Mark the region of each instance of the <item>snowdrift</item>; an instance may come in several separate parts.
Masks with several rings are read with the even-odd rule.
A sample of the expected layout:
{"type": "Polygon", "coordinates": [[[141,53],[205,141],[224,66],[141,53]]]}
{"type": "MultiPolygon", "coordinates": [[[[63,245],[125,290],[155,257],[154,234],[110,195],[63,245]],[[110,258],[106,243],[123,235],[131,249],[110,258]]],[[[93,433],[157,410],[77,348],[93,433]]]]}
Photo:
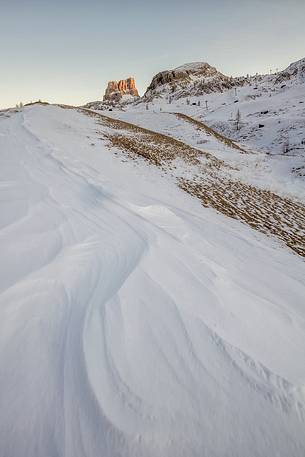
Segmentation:
{"type": "Polygon", "coordinates": [[[131,160],[120,150],[110,146],[106,137],[109,129],[98,125],[94,119],[76,111],[53,107],[33,106],[16,113],[8,112],[0,118],[0,253],[0,455],[7,457],[103,457],[258,456],[303,457],[305,452],[305,307],[305,264],[303,259],[274,240],[238,222],[203,206],[165,177],[163,171],[144,162],[131,160]]]}

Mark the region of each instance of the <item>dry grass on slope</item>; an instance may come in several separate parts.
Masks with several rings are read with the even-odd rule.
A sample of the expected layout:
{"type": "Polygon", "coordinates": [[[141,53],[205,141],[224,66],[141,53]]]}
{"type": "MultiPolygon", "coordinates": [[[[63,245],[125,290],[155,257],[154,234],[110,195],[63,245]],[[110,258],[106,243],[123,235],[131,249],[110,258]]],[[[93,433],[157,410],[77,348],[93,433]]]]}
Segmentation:
{"type": "Polygon", "coordinates": [[[192,165],[200,165],[202,157],[206,159],[206,166],[217,169],[228,166],[224,162],[207,152],[196,149],[180,141],[173,138],[135,125],[127,122],[111,118],[101,114],[84,109],[80,110],[90,116],[95,118],[99,124],[110,129],[103,135],[108,138],[112,145],[137,155],[144,157],[157,166],[161,166],[174,160],[179,158],[192,165]]]}
{"type": "Polygon", "coordinates": [[[265,234],[275,236],[284,243],[296,253],[305,257],[305,206],[271,192],[232,179],[227,172],[230,167],[222,161],[218,159],[211,154],[200,151],[170,137],[118,120],[85,110],[81,110],[86,114],[95,118],[98,124],[104,127],[103,134],[109,140],[111,145],[119,148],[129,154],[131,158],[143,157],[151,163],[161,168],[176,178],[179,186],[188,193],[200,199],[204,206],[213,208],[227,216],[236,219],[265,234]],[[186,171],[193,165],[192,179],[179,177],[175,171],[174,160],[178,158],[182,159],[186,171]]]}
{"type": "Polygon", "coordinates": [[[205,177],[195,182],[183,179],[179,180],[179,186],[184,190],[200,199],[203,205],[207,207],[212,207],[227,216],[231,217],[247,224],[254,229],[267,235],[274,235],[295,252],[305,258],[305,206],[301,204],[279,196],[275,193],[226,178],[208,179],[205,177]]]}
{"type": "Polygon", "coordinates": [[[198,120],[184,114],[180,113],[174,113],[176,117],[194,125],[197,129],[197,130],[201,130],[205,132],[207,135],[212,136],[220,142],[231,148],[238,150],[240,153],[245,154],[249,154],[249,152],[230,139],[216,131],[202,122],[198,120]]]}

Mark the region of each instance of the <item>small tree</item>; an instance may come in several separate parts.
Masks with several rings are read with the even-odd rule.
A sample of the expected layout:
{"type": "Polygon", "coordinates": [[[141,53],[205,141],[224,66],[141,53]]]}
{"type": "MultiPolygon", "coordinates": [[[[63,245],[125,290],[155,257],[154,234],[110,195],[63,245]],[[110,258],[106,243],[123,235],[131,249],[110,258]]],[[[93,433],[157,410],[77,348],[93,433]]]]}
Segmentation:
{"type": "Polygon", "coordinates": [[[236,130],[238,131],[240,130],[241,116],[240,110],[238,109],[236,116],[236,130]]]}

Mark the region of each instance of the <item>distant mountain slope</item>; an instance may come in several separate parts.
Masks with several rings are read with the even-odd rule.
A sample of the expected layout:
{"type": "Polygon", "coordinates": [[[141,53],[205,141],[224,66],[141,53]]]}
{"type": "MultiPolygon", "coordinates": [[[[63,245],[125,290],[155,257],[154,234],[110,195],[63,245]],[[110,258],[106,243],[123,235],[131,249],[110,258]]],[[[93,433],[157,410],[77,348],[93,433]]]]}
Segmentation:
{"type": "Polygon", "coordinates": [[[280,72],[276,75],[274,83],[278,84],[282,83],[285,81],[290,81],[294,83],[304,83],[305,81],[305,58],[291,64],[288,68],[280,72]]]}
{"type": "Polygon", "coordinates": [[[222,74],[215,68],[204,62],[196,62],[182,65],[172,70],[163,71],[154,76],[144,95],[144,100],[150,100],[156,97],[166,94],[176,99],[179,98],[194,95],[194,96],[213,92],[221,92],[225,89],[228,89],[240,83],[240,82],[222,74]]]}
{"type": "Polygon", "coordinates": [[[157,97],[170,97],[174,99],[185,97],[199,96],[205,94],[223,92],[224,90],[245,85],[256,85],[258,81],[264,81],[275,85],[282,84],[289,81],[293,84],[301,83],[305,83],[305,58],[291,64],[288,68],[275,74],[267,75],[244,76],[232,78],[221,73],[214,67],[205,62],[199,62],[187,63],[172,70],[163,71],[154,76],[144,95],[144,101],[151,100],[157,97]]]}
{"type": "Polygon", "coordinates": [[[224,136],[240,143],[246,148],[263,151],[265,153],[286,157],[279,167],[284,167],[299,176],[305,176],[305,58],[291,64],[288,68],[275,74],[247,76],[236,78],[231,78],[222,74],[205,62],[201,62],[186,64],[171,70],[159,73],[154,77],[145,94],[139,101],[126,107],[127,111],[131,113],[143,110],[179,112],[203,122],[224,136]],[[237,115],[240,122],[236,123],[237,115]]]}

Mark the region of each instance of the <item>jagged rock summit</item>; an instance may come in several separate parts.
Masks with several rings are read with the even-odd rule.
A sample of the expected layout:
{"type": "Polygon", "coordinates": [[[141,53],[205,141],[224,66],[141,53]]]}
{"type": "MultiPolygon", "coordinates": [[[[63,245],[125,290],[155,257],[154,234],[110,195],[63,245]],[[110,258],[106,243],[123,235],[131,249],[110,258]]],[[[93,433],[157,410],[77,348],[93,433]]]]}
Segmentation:
{"type": "Polygon", "coordinates": [[[133,77],[130,77],[125,80],[113,81],[109,81],[103,99],[104,102],[108,102],[115,103],[122,101],[122,100],[132,98],[140,96],[136,87],[135,80],[133,77]]]}
{"type": "Polygon", "coordinates": [[[150,99],[156,96],[161,96],[165,93],[171,93],[174,98],[184,97],[190,95],[199,95],[205,93],[209,93],[218,91],[221,92],[225,89],[232,87],[236,85],[236,81],[229,77],[222,74],[214,67],[205,62],[195,62],[191,63],[187,63],[172,70],[163,71],[155,75],[144,96],[146,99],[150,99]]]}

